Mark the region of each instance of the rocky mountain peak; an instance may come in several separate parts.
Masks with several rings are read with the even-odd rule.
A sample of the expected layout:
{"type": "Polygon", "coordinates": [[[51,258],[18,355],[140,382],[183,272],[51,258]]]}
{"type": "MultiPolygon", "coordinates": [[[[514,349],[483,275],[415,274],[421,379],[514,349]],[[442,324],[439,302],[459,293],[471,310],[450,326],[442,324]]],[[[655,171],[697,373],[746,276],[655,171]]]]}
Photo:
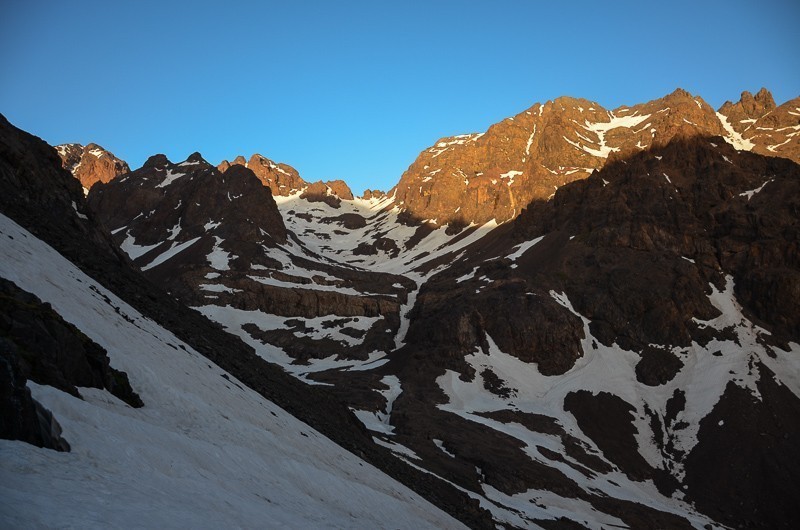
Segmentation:
{"type": "Polygon", "coordinates": [[[772,95],[766,88],[762,88],[755,96],[748,91],[743,91],[738,102],[734,103],[727,101],[723,104],[719,110],[720,114],[726,116],[730,124],[735,131],[741,134],[751,127],[753,123],[775,109],[776,105],[772,95]]]}
{"type": "Polygon", "coordinates": [[[208,163],[202,156],[199,152],[194,152],[187,158],[186,162],[193,163],[201,163],[208,164],[208,163]]]}
{"type": "Polygon", "coordinates": [[[344,180],[337,179],[335,180],[330,180],[325,183],[328,188],[336,195],[340,198],[346,200],[353,200],[354,196],[351,190],[344,180]]]}
{"type": "Polygon", "coordinates": [[[81,182],[85,194],[97,182],[106,182],[120,175],[130,171],[129,165],[96,143],[90,143],[85,146],[76,143],[59,145],[54,147],[62,160],[62,167],[70,172],[81,182]]]}
{"type": "Polygon", "coordinates": [[[296,169],[284,163],[278,163],[255,152],[248,161],[243,155],[236,156],[231,163],[224,159],[217,167],[221,172],[225,172],[229,167],[236,165],[247,167],[256,175],[263,185],[269,187],[273,195],[280,196],[288,196],[298,192],[306,186],[306,182],[302,179],[296,169]]]}
{"type": "Polygon", "coordinates": [[[166,166],[171,164],[168,158],[163,154],[157,154],[149,157],[145,162],[142,167],[142,169],[149,169],[162,168],[166,166]]]}
{"type": "Polygon", "coordinates": [[[795,98],[777,106],[770,92],[763,87],[755,96],[744,91],[736,104],[727,101],[719,110],[718,115],[724,123],[729,137],[738,150],[748,150],[770,156],[780,156],[800,162],[800,114],[800,98],[795,98]]]}
{"type": "Polygon", "coordinates": [[[754,95],[748,91],[743,91],[738,102],[734,104],[727,100],[719,111],[726,115],[730,113],[724,111],[736,109],[734,112],[738,111],[750,118],[758,118],[771,111],[776,108],[776,105],[772,93],[763,87],[754,95]]]}
{"type": "Polygon", "coordinates": [[[55,148],[57,152],[62,160],[62,167],[72,173],[76,166],[80,163],[84,148],[81,144],[74,143],[57,145],[55,148]]]}
{"type": "Polygon", "coordinates": [[[691,93],[682,88],[677,87],[674,91],[663,99],[692,99],[695,97],[691,93]]]}
{"type": "Polygon", "coordinates": [[[265,246],[270,247],[287,242],[287,231],[269,188],[262,185],[253,171],[239,164],[232,165],[223,173],[195,153],[182,163],[172,164],[162,154],[151,158],[148,164],[130,174],[93,189],[88,197],[88,205],[114,233],[115,241],[144,272],[152,270],[156,280],[166,280],[159,275],[168,270],[182,270],[180,276],[172,279],[168,286],[173,292],[184,292],[205,275],[216,270],[230,270],[234,262],[249,263],[265,246]]]}
{"type": "Polygon", "coordinates": [[[759,91],[754,97],[754,101],[762,105],[767,112],[773,110],[776,106],[774,99],[770,91],[763,86],[759,91]]]}

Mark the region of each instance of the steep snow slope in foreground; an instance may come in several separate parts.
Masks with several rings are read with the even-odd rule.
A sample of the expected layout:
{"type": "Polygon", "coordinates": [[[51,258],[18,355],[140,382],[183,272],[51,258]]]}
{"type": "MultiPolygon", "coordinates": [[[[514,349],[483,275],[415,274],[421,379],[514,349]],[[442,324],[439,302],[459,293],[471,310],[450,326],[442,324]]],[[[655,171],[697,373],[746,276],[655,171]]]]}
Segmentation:
{"type": "Polygon", "coordinates": [[[0,520],[5,527],[74,527],[120,526],[201,528],[287,526],[291,527],[458,528],[462,526],[411,491],[344,450],[243,385],[94,282],[55,251],[6,217],[0,214],[0,274],[41,299],[108,351],[113,366],[126,372],[146,406],[133,410],[103,390],[82,389],[83,401],[52,388],[28,383],[35,398],[52,411],[61,425],[73,452],[59,453],[14,441],[0,440],[0,520]]]}

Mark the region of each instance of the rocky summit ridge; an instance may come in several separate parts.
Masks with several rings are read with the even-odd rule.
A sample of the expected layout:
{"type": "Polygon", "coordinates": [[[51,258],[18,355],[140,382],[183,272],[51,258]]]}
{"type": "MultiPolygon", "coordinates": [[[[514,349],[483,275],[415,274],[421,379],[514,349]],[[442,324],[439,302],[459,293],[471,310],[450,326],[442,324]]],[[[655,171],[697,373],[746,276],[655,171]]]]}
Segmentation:
{"type": "Polygon", "coordinates": [[[560,186],[585,177],[604,166],[609,160],[626,157],[643,150],[665,144],[683,128],[690,127],[694,134],[723,137],[735,147],[771,156],[783,156],[800,162],[797,137],[800,99],[796,98],[776,108],[769,92],[763,89],[754,97],[745,91],[737,105],[727,103],[717,112],[702,99],[678,88],[668,96],[645,103],[608,110],[597,103],[583,99],[564,97],[533,106],[492,126],[485,132],[441,139],[424,151],[402,176],[394,191],[398,205],[415,218],[436,220],[440,224],[481,224],[493,219],[500,222],[515,218],[531,200],[549,198],[560,186]]]}
{"type": "MultiPolygon", "coordinates": [[[[790,528],[798,518],[796,474],[800,473],[800,291],[800,229],[799,100],[776,106],[765,89],[715,111],[700,98],[679,90],[649,103],[609,111],[588,100],[563,98],[537,105],[478,134],[445,139],[423,152],[390,193],[354,197],[333,183],[290,183],[288,166],[240,160],[214,167],[196,153],[178,164],[154,155],[142,168],[93,187],[85,201],[75,194],[77,181],[59,182],[52,168],[56,155],[30,140],[11,142],[12,160],[24,160],[27,173],[45,172],[71,193],[51,210],[69,221],[45,230],[24,204],[50,196],[17,184],[10,170],[2,181],[5,197],[21,196],[2,207],[37,230],[86,231],[92,238],[52,236],[53,241],[77,239],[117,253],[148,281],[169,291],[166,299],[210,320],[213,333],[232,336],[235,360],[246,358],[237,345],[248,345],[252,356],[296,382],[307,382],[328,405],[324,412],[278,392],[274,397],[334,439],[392,474],[471,527],[626,528],[790,528]],[[263,179],[285,183],[287,194],[274,193],[263,179]],[[259,166],[273,172],[261,179],[259,166]]],[[[249,360],[234,363],[238,378],[265,391],[249,360]]],[[[215,337],[209,359],[232,366],[224,345],[215,337]]],[[[66,253],[88,259],[87,245],[63,244],[66,253]]],[[[196,345],[205,341],[200,325],[191,328],[196,345]]]]}
{"type": "MultiPolygon", "coordinates": [[[[499,223],[515,218],[530,201],[550,198],[560,186],[585,177],[608,162],[655,146],[664,145],[683,128],[685,134],[720,136],[736,148],[771,156],[780,156],[800,162],[800,97],[777,106],[770,92],[763,88],[754,95],[745,90],[736,103],[727,101],[716,111],[700,97],[679,89],[661,98],[640,104],[608,110],[596,102],[567,96],[535,105],[490,127],[484,132],[442,138],[419,155],[387,195],[393,198],[393,206],[403,212],[405,222],[416,224],[424,221],[456,231],[471,224],[483,224],[493,220],[499,223]]],[[[231,162],[224,160],[216,167],[223,172],[233,164],[249,168],[275,196],[288,197],[298,194],[334,205],[341,199],[353,199],[353,193],[343,180],[307,183],[292,166],[255,154],[248,159],[239,155],[231,162]]],[[[76,143],[57,147],[66,168],[89,186],[97,181],[105,182],[129,169],[125,163],[93,144],[84,148],[76,143]]],[[[361,198],[384,197],[384,192],[367,190],[361,198]]]]}

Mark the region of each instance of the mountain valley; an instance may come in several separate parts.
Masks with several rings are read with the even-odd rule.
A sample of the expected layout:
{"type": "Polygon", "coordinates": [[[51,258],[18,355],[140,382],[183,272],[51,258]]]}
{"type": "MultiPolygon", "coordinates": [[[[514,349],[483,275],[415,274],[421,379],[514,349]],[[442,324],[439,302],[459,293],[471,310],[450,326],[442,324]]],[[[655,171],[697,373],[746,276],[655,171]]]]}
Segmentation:
{"type": "Polygon", "coordinates": [[[177,164],[157,154],[136,170],[95,144],[50,146],[3,121],[0,139],[0,183],[4,279],[28,294],[3,294],[13,307],[46,306],[91,341],[127,379],[144,406],[135,409],[111,395],[112,383],[89,389],[65,368],[51,369],[79,394],[64,393],[29,368],[28,345],[6,330],[5,364],[18,366],[12,392],[33,400],[2,409],[25,420],[28,436],[71,451],[71,461],[19,442],[2,441],[3,484],[24,483],[21,489],[4,488],[3,514],[34,497],[38,520],[15,511],[15,524],[59,524],[35,492],[58,479],[58,498],[93,503],[94,489],[125,497],[117,482],[133,479],[139,486],[105,522],[120,525],[157,492],[176,491],[163,502],[165,519],[180,506],[222,525],[231,512],[240,526],[256,526],[268,516],[277,524],[350,527],[599,528],[789,528],[799,518],[800,426],[800,97],[778,105],[766,89],[715,110],[701,98],[680,89],[656,101],[610,110],[588,100],[565,97],[534,106],[479,133],[443,138],[421,153],[392,189],[355,196],[343,181],[307,183],[293,167],[256,154],[213,165],[196,152],[177,164]],[[107,467],[91,481],[81,469],[100,463],[107,467]],[[147,437],[166,448],[161,454],[148,448],[147,437]],[[39,420],[48,409],[59,428],[39,420]],[[148,483],[140,464],[157,478],[148,483]]]}

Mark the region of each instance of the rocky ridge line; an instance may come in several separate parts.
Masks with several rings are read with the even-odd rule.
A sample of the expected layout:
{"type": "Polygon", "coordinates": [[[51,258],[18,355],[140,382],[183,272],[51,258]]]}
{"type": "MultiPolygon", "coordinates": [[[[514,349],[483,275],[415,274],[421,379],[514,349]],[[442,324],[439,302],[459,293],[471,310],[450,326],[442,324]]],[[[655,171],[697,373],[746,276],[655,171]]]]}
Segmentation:
{"type": "Polygon", "coordinates": [[[769,92],[763,89],[754,97],[745,92],[737,105],[727,103],[717,112],[701,98],[678,89],[665,97],[633,106],[623,106],[610,111],[595,102],[571,97],[561,97],[543,104],[537,103],[525,111],[491,126],[486,132],[443,138],[424,151],[402,176],[394,191],[397,205],[415,219],[462,226],[472,223],[482,224],[493,219],[502,222],[515,218],[531,200],[547,200],[560,186],[584,178],[607,163],[655,146],[665,145],[684,126],[690,126],[696,135],[721,136],[738,148],[771,156],[780,156],[800,161],[800,98],[796,98],[776,108],[769,92]]]}

